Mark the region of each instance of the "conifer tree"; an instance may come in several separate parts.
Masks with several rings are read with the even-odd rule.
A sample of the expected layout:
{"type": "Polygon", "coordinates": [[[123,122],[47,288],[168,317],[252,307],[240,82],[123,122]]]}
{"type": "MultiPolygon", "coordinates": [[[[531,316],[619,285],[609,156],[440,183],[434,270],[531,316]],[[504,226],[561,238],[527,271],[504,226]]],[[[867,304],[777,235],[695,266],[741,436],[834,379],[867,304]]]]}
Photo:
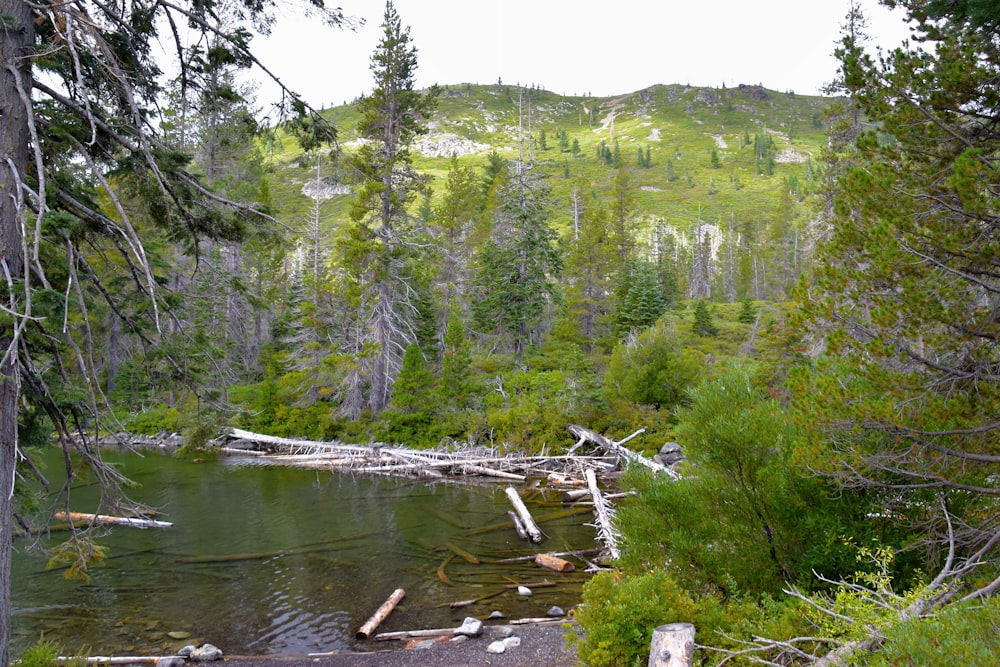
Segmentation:
{"type": "Polygon", "coordinates": [[[422,190],[423,180],[412,168],[409,147],[415,137],[427,131],[423,124],[436,102],[436,88],[424,94],[415,89],[417,51],[391,0],[386,5],[382,26],[382,37],[371,59],[371,69],[375,79],[375,90],[358,103],[361,119],[358,133],[367,140],[358,150],[351,163],[363,180],[352,209],[352,218],[358,227],[358,238],[366,246],[359,256],[361,263],[362,312],[357,315],[367,325],[362,332],[365,341],[373,345],[371,365],[367,370],[368,406],[376,415],[389,403],[394,379],[400,368],[402,352],[414,340],[413,317],[416,310],[410,300],[416,268],[420,263],[408,241],[420,232],[407,209],[408,202],[422,190]]]}
{"type": "Polygon", "coordinates": [[[694,317],[693,330],[697,335],[707,337],[713,337],[718,335],[719,331],[713,321],[705,301],[706,300],[700,299],[696,301],[694,309],[694,317]]]}
{"type": "Polygon", "coordinates": [[[556,293],[555,280],[562,268],[562,256],[556,244],[557,236],[549,220],[550,205],[547,186],[522,165],[518,164],[511,172],[501,177],[497,185],[496,206],[491,213],[491,237],[478,252],[472,311],[475,322],[480,331],[496,336],[515,356],[520,357],[530,343],[539,341],[546,307],[556,293]]]}

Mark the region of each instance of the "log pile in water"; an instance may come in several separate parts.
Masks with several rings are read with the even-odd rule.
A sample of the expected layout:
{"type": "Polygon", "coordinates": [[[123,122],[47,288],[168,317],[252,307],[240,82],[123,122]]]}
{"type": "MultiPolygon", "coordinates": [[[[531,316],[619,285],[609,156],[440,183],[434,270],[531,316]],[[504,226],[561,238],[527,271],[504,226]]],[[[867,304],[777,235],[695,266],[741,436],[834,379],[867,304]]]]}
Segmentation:
{"type": "Polygon", "coordinates": [[[280,438],[232,428],[219,442],[221,452],[250,455],[285,465],[332,469],[362,473],[437,479],[447,476],[475,476],[509,482],[524,482],[530,477],[546,477],[550,474],[583,479],[585,470],[594,469],[600,477],[612,474],[620,467],[619,458],[612,454],[546,456],[499,452],[495,449],[476,446],[454,449],[421,450],[381,444],[359,445],[280,438]]]}
{"type": "MultiPolygon", "coordinates": [[[[285,465],[332,469],[363,473],[438,479],[447,476],[475,476],[510,482],[523,482],[531,478],[548,477],[551,485],[585,485],[586,471],[591,469],[599,477],[607,477],[617,472],[625,461],[648,466],[657,471],[663,471],[664,467],[622,446],[628,438],[616,443],[582,427],[571,426],[570,431],[581,439],[569,454],[552,456],[500,453],[497,449],[478,446],[429,450],[421,450],[383,444],[361,445],[282,438],[232,428],[217,441],[222,452],[254,456],[285,465]],[[604,451],[591,455],[573,454],[584,442],[590,442],[604,451]]],[[[666,473],[675,476],[674,472],[668,468],[666,473]]]]}

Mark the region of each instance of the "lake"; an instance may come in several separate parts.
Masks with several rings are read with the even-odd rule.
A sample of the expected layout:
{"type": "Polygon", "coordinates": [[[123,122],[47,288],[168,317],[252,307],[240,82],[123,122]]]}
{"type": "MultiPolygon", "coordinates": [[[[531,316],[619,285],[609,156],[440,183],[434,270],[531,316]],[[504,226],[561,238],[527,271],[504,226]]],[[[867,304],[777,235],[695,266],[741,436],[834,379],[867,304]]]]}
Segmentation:
{"type": "MultiPolygon", "coordinates": [[[[184,645],[211,642],[228,655],[293,655],[314,652],[374,648],[374,640],[356,641],[353,634],[396,588],[404,587],[407,596],[376,632],[458,626],[467,615],[484,618],[495,609],[512,618],[543,616],[553,604],[568,609],[579,602],[582,583],[589,578],[577,560],[577,572],[555,573],[530,563],[495,564],[496,559],[597,547],[590,509],[566,509],[558,491],[539,489],[521,495],[548,538],[538,546],[518,538],[509,520],[505,483],[419,482],[411,479],[347,474],[263,464],[257,458],[225,457],[216,462],[196,463],[161,454],[104,453],[104,457],[137,484],[130,496],[161,511],[157,518],[175,524],[169,528],[104,527],[99,543],[109,549],[104,564],[92,569],[90,582],[65,580],[62,569],[46,569],[47,556],[32,548],[31,538],[16,538],[12,578],[12,649],[15,656],[42,637],[57,642],[65,653],[167,655],[184,645]],[[544,581],[556,584],[535,588],[531,597],[521,597],[511,585],[544,581]],[[475,605],[453,609],[450,602],[490,596],[475,605]]],[[[73,489],[71,506],[74,511],[95,512],[99,490],[94,484],[73,489]]],[[[58,486],[59,452],[52,451],[46,472],[58,486]]],[[[42,544],[49,547],[65,540],[69,533],[55,533],[42,544]]]]}

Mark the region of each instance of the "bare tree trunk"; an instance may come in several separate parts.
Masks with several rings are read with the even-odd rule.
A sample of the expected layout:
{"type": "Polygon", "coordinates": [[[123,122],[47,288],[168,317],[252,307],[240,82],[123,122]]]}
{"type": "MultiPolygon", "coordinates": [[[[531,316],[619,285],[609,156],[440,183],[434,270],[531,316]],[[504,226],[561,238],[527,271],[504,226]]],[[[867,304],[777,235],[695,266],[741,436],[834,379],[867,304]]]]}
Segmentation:
{"type": "MultiPolygon", "coordinates": [[[[27,171],[30,134],[27,112],[18,87],[28,95],[31,88],[31,66],[27,51],[33,39],[32,16],[28,3],[17,0],[0,0],[0,15],[4,16],[0,46],[0,138],[3,147],[0,153],[0,262],[8,289],[0,296],[14,313],[24,308],[17,300],[18,288],[13,283],[23,279],[21,179],[27,171]]],[[[6,667],[10,662],[12,524],[13,518],[13,493],[18,434],[17,409],[20,392],[20,370],[18,365],[16,329],[22,322],[7,315],[0,325],[0,433],[0,667],[6,667]]]]}

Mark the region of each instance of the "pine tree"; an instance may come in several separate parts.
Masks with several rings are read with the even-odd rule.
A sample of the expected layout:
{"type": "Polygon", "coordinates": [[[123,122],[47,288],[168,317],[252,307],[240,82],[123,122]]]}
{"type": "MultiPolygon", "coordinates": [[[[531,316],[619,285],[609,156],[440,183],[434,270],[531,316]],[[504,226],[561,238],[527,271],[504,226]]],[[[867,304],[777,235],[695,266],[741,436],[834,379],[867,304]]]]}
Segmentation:
{"type": "Polygon", "coordinates": [[[695,302],[694,315],[693,332],[699,336],[708,337],[713,337],[717,336],[719,332],[713,321],[705,301],[706,300],[700,299],[695,302]]]}
{"type": "Polygon", "coordinates": [[[562,267],[562,257],[556,244],[557,236],[549,221],[548,188],[520,164],[513,171],[500,179],[497,187],[496,206],[491,215],[492,226],[490,240],[477,252],[477,270],[472,311],[476,326],[485,333],[497,336],[516,357],[520,357],[531,342],[539,340],[546,308],[557,291],[554,281],[562,267]]]}
{"type": "Polygon", "coordinates": [[[362,259],[362,304],[366,312],[359,313],[360,320],[367,323],[362,335],[375,346],[367,374],[370,389],[367,406],[377,415],[389,402],[393,382],[401,364],[401,352],[413,339],[413,306],[410,302],[415,270],[420,263],[407,240],[418,233],[407,210],[407,204],[421,189],[423,181],[412,169],[409,147],[415,137],[425,132],[424,122],[435,105],[437,92],[435,88],[425,94],[415,89],[416,51],[391,0],[386,5],[382,27],[382,37],[371,59],[371,69],[375,79],[375,90],[358,103],[360,113],[359,134],[368,141],[359,148],[351,163],[363,179],[352,210],[352,219],[358,227],[367,250],[362,259]]]}
{"type": "Polygon", "coordinates": [[[458,410],[463,410],[470,406],[474,391],[471,372],[472,354],[471,346],[467,336],[460,310],[454,302],[450,307],[443,344],[440,379],[438,391],[442,403],[458,410]]]}
{"type": "Polygon", "coordinates": [[[617,301],[613,317],[619,338],[623,337],[631,331],[652,326],[667,309],[667,303],[664,298],[662,286],[657,277],[656,267],[649,262],[638,260],[634,260],[629,262],[622,276],[617,291],[617,301]]]}

